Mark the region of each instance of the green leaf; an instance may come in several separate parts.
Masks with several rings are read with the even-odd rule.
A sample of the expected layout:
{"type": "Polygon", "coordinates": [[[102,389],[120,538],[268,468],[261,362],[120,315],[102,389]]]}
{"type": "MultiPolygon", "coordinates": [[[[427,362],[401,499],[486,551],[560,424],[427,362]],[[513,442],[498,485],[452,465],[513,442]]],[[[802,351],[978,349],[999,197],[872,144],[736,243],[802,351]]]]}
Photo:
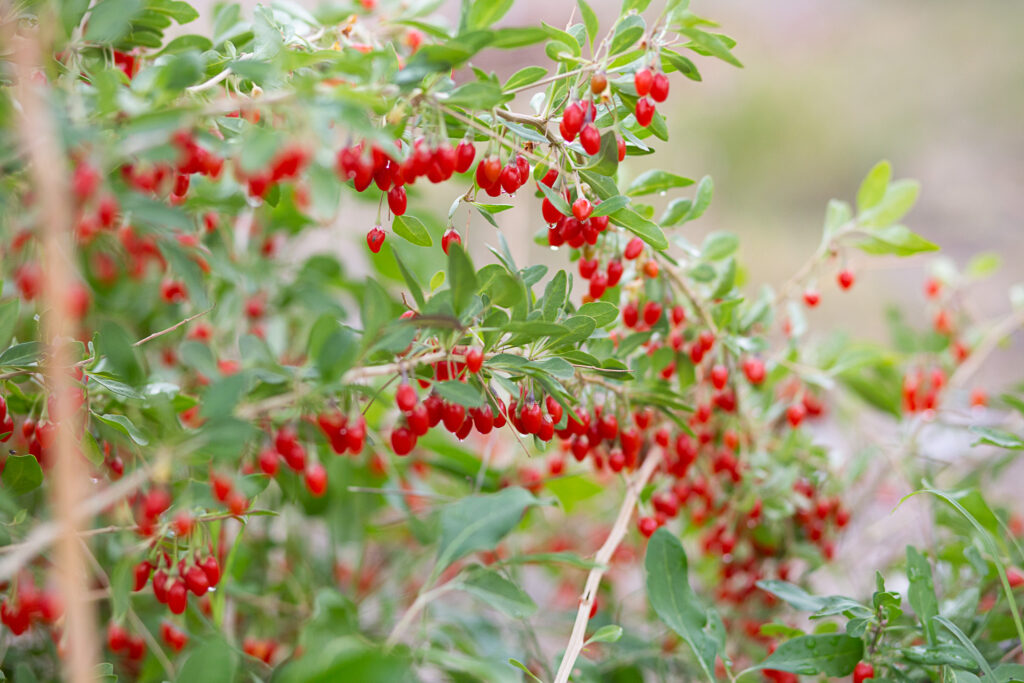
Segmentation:
{"type": "Polygon", "coordinates": [[[545,488],[557,499],[564,510],[570,512],[581,502],[600,494],[605,489],[591,478],[580,475],[569,475],[549,479],[545,483],[545,488]]]}
{"type": "Polygon", "coordinates": [[[456,315],[461,315],[471,302],[478,287],[476,275],[471,260],[461,244],[453,242],[449,245],[448,258],[448,280],[452,298],[452,302],[456,315]]]}
{"type": "Polygon", "coordinates": [[[621,639],[623,632],[622,627],[617,625],[609,624],[600,628],[586,641],[584,645],[600,642],[616,642],[621,639]]]}
{"type": "Polygon", "coordinates": [[[824,598],[810,594],[800,587],[788,582],[777,580],[763,580],[756,583],[757,587],[783,600],[795,609],[810,612],[816,612],[824,606],[825,602],[824,598]]]}
{"type": "Polygon", "coordinates": [[[463,572],[457,582],[459,588],[479,598],[492,607],[513,618],[520,619],[530,617],[537,609],[537,605],[522,588],[495,571],[475,564],[463,572]]]}
{"type": "Polygon", "coordinates": [[[882,160],[875,165],[864,178],[858,190],[856,200],[857,210],[861,213],[880,204],[891,180],[892,171],[890,161],[882,160]]]}
{"type": "Polygon", "coordinates": [[[537,683],[543,683],[543,681],[534,674],[526,665],[519,661],[513,658],[508,659],[509,664],[525,673],[531,679],[537,683]]]}
{"type": "Polygon", "coordinates": [[[591,217],[599,217],[609,215],[629,205],[630,200],[626,197],[621,195],[617,195],[602,201],[594,207],[591,217]]]}
{"type": "Polygon", "coordinates": [[[695,182],[691,179],[687,178],[661,170],[653,169],[642,174],[633,181],[626,190],[626,196],[638,196],[667,191],[669,189],[688,186],[695,182]]]}
{"type": "Polygon", "coordinates": [[[16,495],[20,495],[36,489],[42,484],[43,478],[42,470],[36,458],[32,455],[9,455],[0,478],[3,484],[4,489],[16,495]]]}
{"type": "Polygon", "coordinates": [[[724,259],[734,254],[739,246],[739,240],[737,236],[731,233],[725,232],[714,232],[707,235],[701,249],[701,258],[710,261],[715,261],[724,259]]]}
{"type": "Polygon", "coordinates": [[[662,61],[662,69],[668,72],[670,66],[691,80],[699,82],[703,80],[699,71],[693,62],[689,59],[678,53],[668,49],[661,49],[662,61]]]}
{"type": "Polygon", "coordinates": [[[578,309],[577,313],[581,315],[585,315],[593,318],[598,327],[603,327],[611,323],[617,319],[619,314],[618,308],[613,303],[602,301],[595,301],[584,304],[578,309]]]}
{"type": "Polygon", "coordinates": [[[630,15],[621,20],[615,29],[608,52],[609,56],[614,56],[626,50],[638,41],[643,35],[646,28],[646,24],[643,18],[638,15],[630,15]]]}
{"type": "Polygon", "coordinates": [[[611,222],[627,229],[642,239],[656,250],[662,251],[668,248],[669,244],[665,235],[659,226],[628,208],[623,208],[609,215],[611,222]]]}
{"type": "Polygon", "coordinates": [[[422,222],[415,217],[406,215],[394,217],[393,228],[394,232],[408,241],[418,246],[429,247],[433,245],[432,240],[426,228],[422,222]]]}
{"type": "Polygon", "coordinates": [[[1020,450],[1024,449],[1024,439],[1016,435],[1009,432],[992,428],[970,425],[969,430],[980,437],[972,446],[976,446],[980,444],[985,444],[1011,450],[1020,450]]]}
{"type": "Polygon", "coordinates": [[[577,0],[578,4],[585,28],[591,46],[592,48],[599,31],[599,23],[598,18],[595,12],[585,0],[577,0]]]}
{"type": "Polygon", "coordinates": [[[176,680],[182,683],[217,683],[234,680],[236,670],[238,663],[238,657],[235,650],[219,637],[214,635],[206,638],[189,656],[180,670],[176,680]]]}
{"type": "Polygon", "coordinates": [[[94,417],[101,422],[110,426],[130,437],[136,444],[144,446],[148,444],[148,440],[140,431],[129,418],[123,415],[109,414],[100,415],[93,412],[94,417]]]}
{"type": "Polygon", "coordinates": [[[945,617],[941,616],[935,616],[934,620],[949,630],[972,656],[986,676],[986,681],[993,681],[997,680],[996,676],[987,660],[979,651],[973,642],[951,621],[945,617]]]}
{"type": "Polygon", "coordinates": [[[909,583],[907,594],[908,600],[922,624],[929,644],[936,645],[936,633],[933,620],[939,613],[937,600],[933,582],[931,567],[926,558],[911,546],[907,546],[907,576],[909,583]]]}
{"type": "Polygon", "coordinates": [[[893,255],[903,257],[910,256],[918,253],[939,250],[937,245],[912,232],[903,225],[892,225],[872,231],[855,245],[866,253],[878,255],[893,255]]]}
{"type": "Polygon", "coordinates": [[[441,397],[447,401],[462,405],[468,408],[479,407],[487,403],[478,389],[469,384],[455,380],[448,381],[438,382],[433,385],[441,397]]]}
{"type": "Polygon", "coordinates": [[[965,274],[972,278],[978,279],[986,277],[992,274],[998,270],[1002,264],[1002,258],[1000,254],[993,252],[984,252],[974,255],[969,261],[964,270],[965,274]]]}
{"type": "Polygon", "coordinates": [[[645,573],[648,598],[658,617],[684,639],[694,653],[701,668],[709,681],[715,682],[714,670],[719,645],[709,629],[709,613],[699,603],[688,582],[688,566],[686,556],[681,541],[665,528],[660,528],[649,538],[645,561],[645,573]]]}
{"type": "Polygon", "coordinates": [[[471,5],[467,19],[467,27],[470,29],[477,29],[490,27],[504,16],[513,5],[513,0],[474,0],[471,5]]]}
{"type": "Polygon", "coordinates": [[[506,97],[500,85],[492,81],[472,81],[456,88],[447,98],[446,103],[450,105],[463,107],[468,109],[485,110],[490,109],[505,101],[506,97]]]}
{"type": "Polygon", "coordinates": [[[513,49],[530,45],[543,41],[549,35],[546,31],[537,27],[508,27],[495,30],[491,41],[489,47],[501,49],[513,49]]]}
{"type": "Polygon", "coordinates": [[[426,302],[420,285],[415,276],[408,269],[400,257],[397,250],[392,247],[391,250],[397,264],[400,272],[408,287],[413,298],[417,305],[422,308],[426,302]]]}
{"type": "Polygon", "coordinates": [[[809,635],[799,636],[780,644],[772,654],[753,669],[771,669],[806,675],[823,674],[830,677],[848,676],[863,656],[864,645],[861,639],[845,635],[809,635]]]}
{"type": "Polygon", "coordinates": [[[737,67],[743,67],[742,63],[733,56],[729,48],[720,36],[702,31],[696,28],[688,26],[682,26],[678,28],[679,32],[690,38],[691,42],[688,46],[696,52],[709,54],[737,67]]]}
{"type": "Polygon", "coordinates": [[[474,551],[492,549],[518,524],[527,508],[538,504],[537,498],[523,488],[510,487],[493,494],[468,496],[442,509],[440,516],[441,540],[434,575],[438,575],[443,569],[456,560],[474,551]]]}
{"type": "Polygon", "coordinates": [[[568,216],[572,216],[572,211],[570,206],[562,194],[543,183],[540,183],[539,186],[542,192],[555,208],[563,215],[568,216]]]}
{"type": "Polygon", "coordinates": [[[547,70],[539,66],[528,66],[514,73],[504,84],[503,89],[507,91],[529,85],[541,79],[547,74],[547,70]]]}
{"type": "Polygon", "coordinates": [[[131,23],[143,10],[142,0],[102,0],[92,8],[84,35],[85,41],[108,44],[115,43],[127,34],[131,27],[131,23]]]}
{"type": "Polygon", "coordinates": [[[890,183],[881,201],[870,209],[860,213],[859,218],[860,224],[865,227],[885,227],[893,224],[900,220],[913,206],[916,201],[919,191],[919,185],[916,181],[904,179],[890,183]]]}
{"type": "Polygon", "coordinates": [[[30,341],[17,344],[6,349],[0,356],[0,366],[26,366],[36,362],[43,349],[44,345],[40,342],[34,341],[30,341]]]}
{"type": "Polygon", "coordinates": [[[0,348],[7,348],[12,339],[17,323],[18,317],[20,310],[20,299],[14,298],[1,304],[0,305],[0,348]]]}
{"type": "Polygon", "coordinates": [[[200,409],[200,415],[207,418],[219,418],[229,416],[237,405],[248,388],[248,379],[244,373],[236,373],[222,378],[211,384],[203,396],[200,409]]]}

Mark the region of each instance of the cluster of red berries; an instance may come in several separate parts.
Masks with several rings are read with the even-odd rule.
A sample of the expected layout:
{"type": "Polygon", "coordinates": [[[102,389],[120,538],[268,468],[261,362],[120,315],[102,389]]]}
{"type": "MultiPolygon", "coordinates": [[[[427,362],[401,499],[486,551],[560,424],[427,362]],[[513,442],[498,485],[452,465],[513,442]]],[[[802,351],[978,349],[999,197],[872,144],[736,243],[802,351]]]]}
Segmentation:
{"type": "Polygon", "coordinates": [[[146,644],[142,636],[130,634],[122,625],[110,623],[107,629],[107,646],[110,651],[116,654],[122,654],[131,665],[138,666],[146,655],[146,644]]]}
{"type": "Polygon", "coordinates": [[[649,126],[656,111],[655,102],[663,102],[667,99],[669,92],[669,79],[663,72],[653,72],[647,67],[634,72],[634,85],[639,98],[635,106],[634,114],[638,124],[644,127],[649,126]]]}
{"type": "Polygon", "coordinates": [[[906,373],[903,378],[902,389],[902,404],[904,412],[912,414],[918,412],[936,410],[939,400],[939,394],[946,384],[946,374],[940,367],[934,367],[929,371],[919,368],[906,373]]]}
{"type": "MultiPolygon", "coordinates": [[[[10,597],[0,600],[0,622],[4,625],[16,636],[23,634],[35,623],[52,625],[63,615],[63,608],[57,594],[50,590],[41,590],[37,587],[31,574],[23,572],[18,578],[15,588],[10,597]]],[[[0,590],[7,590],[9,586],[3,585],[0,590]]]]}
{"type": "Polygon", "coordinates": [[[279,647],[278,641],[268,639],[259,639],[252,637],[247,637],[243,639],[242,649],[244,653],[269,665],[270,665],[279,647]]]}
{"type": "MultiPolygon", "coordinates": [[[[390,434],[391,449],[399,456],[406,456],[415,448],[418,438],[424,435],[432,428],[443,423],[445,428],[462,441],[475,429],[482,434],[490,433],[493,429],[502,427],[506,422],[506,410],[503,402],[499,399],[496,407],[488,406],[467,408],[459,403],[446,401],[433,392],[421,401],[414,387],[408,383],[403,383],[396,392],[396,404],[402,415],[390,434]]],[[[435,380],[442,381],[452,378],[464,379],[466,372],[474,374],[480,371],[484,360],[482,352],[477,348],[463,350],[465,362],[442,362],[435,365],[435,380]]],[[[420,380],[421,384],[430,385],[426,381],[420,380]]]]}
{"type": "Polygon", "coordinates": [[[134,569],[134,591],[141,591],[149,582],[151,575],[153,593],[157,600],[168,607],[173,614],[181,614],[185,611],[188,596],[190,592],[198,598],[202,597],[219,583],[221,576],[220,564],[212,554],[202,557],[186,554],[175,563],[168,554],[162,553],[157,556],[156,564],[148,560],[141,561],[134,569]]]}

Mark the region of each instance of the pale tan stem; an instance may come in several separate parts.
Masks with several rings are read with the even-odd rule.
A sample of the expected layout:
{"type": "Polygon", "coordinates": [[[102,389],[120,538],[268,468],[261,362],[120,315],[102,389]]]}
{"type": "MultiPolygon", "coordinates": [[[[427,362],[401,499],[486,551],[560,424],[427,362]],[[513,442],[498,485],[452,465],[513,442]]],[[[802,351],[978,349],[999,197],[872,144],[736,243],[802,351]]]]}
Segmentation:
{"type": "Polygon", "coordinates": [[[52,399],[49,419],[57,426],[53,446],[54,464],[50,477],[50,501],[57,526],[57,539],[54,570],[65,611],[64,633],[67,654],[62,661],[65,678],[73,683],[85,683],[92,680],[98,652],[94,606],[88,599],[91,579],[78,536],[83,519],[75,513],[84,495],[88,477],[75,437],[81,433],[81,420],[74,398],[75,387],[71,374],[72,363],[67,342],[77,337],[74,320],[69,314],[67,297],[74,277],[70,271],[72,217],[66,159],[60,147],[56,125],[43,93],[46,86],[34,78],[41,70],[47,37],[42,34],[49,22],[40,20],[38,32],[16,41],[15,57],[18,101],[20,108],[19,126],[38,207],[42,241],[42,270],[44,274],[41,301],[43,307],[42,330],[47,349],[45,371],[46,383],[52,399]]]}
{"type": "Polygon", "coordinates": [[[655,446],[648,453],[640,469],[627,482],[626,493],[611,531],[595,557],[596,567],[589,572],[581,597],[576,618],[566,650],[556,675],[555,683],[567,683],[575,663],[583,647],[586,629],[591,611],[602,578],[614,554],[626,532],[640,493],[662,461],[664,454],[661,448],[655,446]]]}

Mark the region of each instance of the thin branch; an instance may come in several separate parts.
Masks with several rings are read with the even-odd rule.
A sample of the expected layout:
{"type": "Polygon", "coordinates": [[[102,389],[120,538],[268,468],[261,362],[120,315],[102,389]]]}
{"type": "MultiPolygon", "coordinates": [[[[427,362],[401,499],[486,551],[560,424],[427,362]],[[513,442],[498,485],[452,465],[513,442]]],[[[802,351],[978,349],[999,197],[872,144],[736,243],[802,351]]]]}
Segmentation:
{"type": "Polygon", "coordinates": [[[577,615],[571,635],[555,679],[555,683],[567,683],[575,663],[583,647],[585,634],[591,609],[594,603],[601,580],[614,553],[621,542],[626,532],[640,493],[662,461],[664,454],[662,448],[654,447],[648,453],[641,467],[631,479],[627,481],[626,493],[613,526],[607,538],[595,556],[595,561],[599,566],[590,570],[581,596],[577,615]]]}
{"type": "Polygon", "coordinates": [[[1024,307],[1011,314],[995,325],[961,365],[955,370],[946,387],[961,386],[977,372],[987,358],[997,347],[1004,340],[1024,325],[1024,307]]]}
{"type": "Polygon", "coordinates": [[[138,347],[147,342],[169,333],[190,322],[212,311],[213,307],[212,306],[205,310],[191,316],[167,328],[154,333],[133,343],[133,347],[138,347]]]}

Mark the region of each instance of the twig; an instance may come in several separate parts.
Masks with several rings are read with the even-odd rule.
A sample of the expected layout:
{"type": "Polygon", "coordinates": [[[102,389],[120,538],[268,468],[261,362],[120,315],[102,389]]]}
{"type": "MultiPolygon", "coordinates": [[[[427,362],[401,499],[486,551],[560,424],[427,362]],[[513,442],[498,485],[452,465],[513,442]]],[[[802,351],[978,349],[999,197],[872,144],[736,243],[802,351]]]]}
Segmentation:
{"type": "Polygon", "coordinates": [[[445,584],[438,587],[419,594],[410,607],[396,624],[386,642],[386,646],[390,648],[397,644],[403,633],[429,602],[440,595],[453,589],[452,584],[445,584]]]}
{"type": "Polygon", "coordinates": [[[167,328],[152,334],[133,343],[133,347],[138,347],[147,342],[169,333],[190,322],[208,313],[213,310],[213,306],[199,313],[193,315],[167,328]]]}
{"type": "Polygon", "coordinates": [[[554,683],[567,683],[576,660],[582,649],[590,612],[603,576],[615,551],[618,547],[626,532],[640,493],[654,472],[661,463],[664,455],[661,448],[655,446],[648,453],[641,467],[627,483],[626,493],[613,526],[607,538],[595,556],[595,561],[599,566],[590,570],[581,596],[577,615],[565,653],[562,659],[554,683]]]}
{"type": "Polygon", "coordinates": [[[594,68],[593,64],[591,64],[563,73],[552,75],[525,85],[505,91],[508,94],[512,94],[542,86],[559,80],[577,75],[594,68]]]}
{"type": "Polygon", "coordinates": [[[667,263],[665,268],[671,278],[679,287],[698,313],[705,325],[713,334],[717,335],[717,328],[710,313],[687,281],[685,276],[674,267],[667,263]]]}

